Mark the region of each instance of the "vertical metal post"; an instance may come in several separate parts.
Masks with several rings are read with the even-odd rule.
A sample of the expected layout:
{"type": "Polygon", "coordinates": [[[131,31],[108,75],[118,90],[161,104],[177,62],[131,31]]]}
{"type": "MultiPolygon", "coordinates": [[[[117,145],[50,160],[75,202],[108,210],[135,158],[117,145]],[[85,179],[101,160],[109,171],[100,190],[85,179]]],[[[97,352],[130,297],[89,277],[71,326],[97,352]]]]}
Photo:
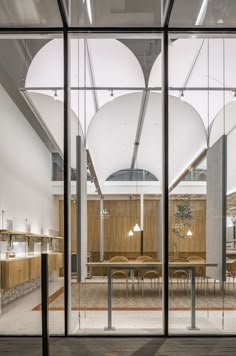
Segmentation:
{"type": "Polygon", "coordinates": [[[140,198],[140,220],[141,224],[140,222],[141,227],[140,238],[140,255],[143,256],[144,252],[144,234],[143,230],[144,220],[144,195],[145,194],[141,193],[140,198]]]}
{"type": "Polygon", "coordinates": [[[81,281],[81,252],[82,254],[81,247],[81,238],[82,240],[81,231],[81,222],[82,224],[81,217],[81,193],[82,195],[81,188],[81,138],[82,137],[78,136],[76,138],[76,167],[77,171],[76,186],[76,198],[77,196],[76,203],[76,231],[77,251],[77,257],[76,261],[77,269],[76,267],[77,275],[77,282],[80,283],[81,281]]]}
{"type": "Polygon", "coordinates": [[[65,336],[69,335],[68,334],[69,324],[69,307],[70,299],[69,295],[70,291],[70,267],[71,263],[70,254],[70,247],[71,225],[71,196],[70,183],[71,185],[70,148],[71,135],[70,126],[70,56],[68,32],[64,30],[64,308],[65,330],[65,336]]]}
{"type": "Polygon", "coordinates": [[[103,261],[104,259],[104,219],[102,214],[103,208],[103,197],[101,197],[100,200],[100,261],[103,261]]]}
{"type": "Polygon", "coordinates": [[[195,303],[195,270],[194,266],[191,270],[191,329],[196,329],[195,311],[196,306],[195,303]]]}
{"type": "Polygon", "coordinates": [[[112,326],[112,271],[111,267],[108,267],[108,325],[105,329],[106,331],[110,331],[115,329],[112,326]]]}
{"type": "Polygon", "coordinates": [[[42,253],[41,256],[41,295],[42,315],[42,352],[43,356],[48,356],[49,354],[49,344],[48,323],[48,254],[46,253],[42,253]]]}
{"type": "Polygon", "coordinates": [[[168,108],[168,29],[169,28],[165,27],[163,35],[162,46],[162,59],[163,57],[162,66],[162,140],[163,144],[162,151],[162,230],[163,246],[162,244],[163,252],[162,254],[163,258],[163,281],[164,279],[163,288],[163,332],[165,336],[168,336],[168,317],[169,301],[168,278],[168,264],[169,235],[168,231],[169,217],[168,187],[169,183],[169,179],[168,158],[169,154],[168,129],[169,125],[168,108]]]}

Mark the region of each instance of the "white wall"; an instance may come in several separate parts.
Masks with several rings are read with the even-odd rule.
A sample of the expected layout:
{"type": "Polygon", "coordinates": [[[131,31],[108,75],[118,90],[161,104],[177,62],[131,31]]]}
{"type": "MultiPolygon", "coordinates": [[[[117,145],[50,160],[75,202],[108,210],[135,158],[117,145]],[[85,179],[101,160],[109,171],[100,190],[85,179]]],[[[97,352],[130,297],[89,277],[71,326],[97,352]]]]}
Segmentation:
{"type": "MultiPolygon", "coordinates": [[[[26,217],[31,226],[31,232],[40,233],[42,225],[44,229],[44,233],[48,233],[48,229],[53,229],[58,230],[58,202],[51,192],[51,154],[1,85],[0,86],[0,209],[5,211],[4,228],[6,228],[6,219],[13,219],[13,229],[19,231],[25,231],[26,225],[26,217]]],[[[0,225],[2,229],[1,218],[0,225]]]]}

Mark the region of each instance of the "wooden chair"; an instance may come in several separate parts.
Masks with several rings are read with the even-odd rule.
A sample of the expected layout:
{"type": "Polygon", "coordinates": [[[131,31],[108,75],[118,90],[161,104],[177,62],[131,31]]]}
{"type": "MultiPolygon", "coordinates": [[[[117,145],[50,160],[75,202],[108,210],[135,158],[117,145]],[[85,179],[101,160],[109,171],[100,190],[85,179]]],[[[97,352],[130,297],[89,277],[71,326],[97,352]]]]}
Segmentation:
{"type": "MultiPolygon", "coordinates": [[[[125,279],[126,283],[127,293],[127,297],[128,295],[129,290],[128,288],[128,284],[129,270],[122,270],[124,269],[119,270],[115,269],[112,273],[112,283],[114,279],[120,280],[118,279],[125,279]]],[[[128,262],[128,259],[124,256],[115,256],[110,259],[110,262],[128,262]]]]}
{"type": "MultiPolygon", "coordinates": [[[[174,268],[171,267],[169,271],[170,282],[172,287],[172,296],[174,295],[173,292],[173,279],[175,278],[177,282],[177,289],[178,287],[183,285],[184,288],[184,290],[186,286],[187,296],[189,293],[188,289],[189,279],[189,271],[184,269],[178,269],[178,267],[174,268]],[[183,284],[182,283],[183,281],[183,284]]],[[[171,262],[188,262],[187,258],[175,258],[171,260],[169,261],[171,262]]]]}
{"type": "MultiPolygon", "coordinates": [[[[204,288],[205,286],[206,271],[205,267],[201,266],[196,266],[195,269],[195,274],[197,281],[197,290],[198,288],[201,280],[201,287],[202,285],[202,280],[204,283],[204,288]]],[[[190,255],[192,256],[188,256],[187,259],[189,262],[193,262],[195,261],[200,262],[204,262],[205,260],[201,256],[195,255],[190,255]]]]}
{"type": "MultiPolygon", "coordinates": [[[[144,262],[152,260],[152,257],[145,255],[141,256],[138,256],[136,259],[136,261],[140,262],[144,262]]],[[[140,270],[136,270],[138,271],[134,271],[134,276],[136,276],[138,281],[138,287],[139,285],[140,280],[142,277],[142,271],[140,270]]]]}
{"type": "MultiPolygon", "coordinates": [[[[230,278],[234,279],[233,280],[233,288],[234,290],[235,286],[234,280],[236,276],[236,261],[227,264],[227,260],[226,262],[227,266],[227,270],[228,284],[228,290],[229,288],[230,278]]],[[[228,261],[229,263],[229,260],[228,261]]]]}
{"type": "MultiPolygon", "coordinates": [[[[146,269],[140,271],[141,275],[142,289],[142,296],[144,296],[144,285],[145,279],[149,279],[151,283],[151,287],[154,285],[158,291],[160,297],[160,292],[161,292],[160,288],[160,284],[161,268],[160,271],[159,271],[155,269],[146,270],[146,269]]],[[[147,259],[143,262],[160,262],[160,260],[158,259],[153,258],[149,259],[147,259]]]]}

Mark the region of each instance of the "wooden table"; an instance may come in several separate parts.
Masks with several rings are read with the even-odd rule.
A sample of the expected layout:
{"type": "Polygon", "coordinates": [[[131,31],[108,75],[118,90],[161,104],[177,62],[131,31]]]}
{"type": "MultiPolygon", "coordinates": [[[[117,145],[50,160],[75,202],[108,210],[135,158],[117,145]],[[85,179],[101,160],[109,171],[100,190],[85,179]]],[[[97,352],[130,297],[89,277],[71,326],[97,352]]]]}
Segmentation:
{"type": "MultiPolygon", "coordinates": [[[[147,262],[134,261],[124,262],[115,262],[105,261],[103,262],[93,262],[87,263],[87,267],[104,267],[108,269],[108,325],[104,330],[114,330],[114,327],[112,327],[112,269],[128,269],[132,270],[139,269],[160,269],[162,266],[162,262],[151,262],[153,261],[147,262]]],[[[169,268],[178,268],[191,271],[191,325],[188,329],[195,330],[200,330],[196,326],[196,311],[195,288],[195,267],[214,267],[218,265],[215,263],[211,263],[203,261],[193,261],[189,262],[169,262],[169,268]]]]}

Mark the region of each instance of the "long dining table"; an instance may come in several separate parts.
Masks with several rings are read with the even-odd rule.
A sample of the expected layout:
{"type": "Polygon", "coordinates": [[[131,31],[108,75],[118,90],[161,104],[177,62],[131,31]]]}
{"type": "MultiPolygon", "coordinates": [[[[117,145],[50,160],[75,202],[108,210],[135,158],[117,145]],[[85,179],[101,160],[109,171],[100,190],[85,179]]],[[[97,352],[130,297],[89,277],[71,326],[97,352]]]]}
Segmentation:
{"type": "MultiPolygon", "coordinates": [[[[160,269],[162,266],[162,262],[152,261],[147,262],[135,261],[131,260],[127,262],[113,262],[109,261],[95,262],[88,262],[86,266],[91,267],[107,268],[108,276],[108,324],[105,328],[107,331],[116,329],[112,325],[112,270],[117,269],[133,270],[154,269],[160,269]]],[[[191,324],[189,328],[191,330],[199,330],[196,325],[196,307],[195,284],[195,269],[198,267],[216,267],[218,264],[202,261],[193,261],[189,262],[169,262],[169,268],[173,268],[178,269],[191,271],[191,324]]]]}

